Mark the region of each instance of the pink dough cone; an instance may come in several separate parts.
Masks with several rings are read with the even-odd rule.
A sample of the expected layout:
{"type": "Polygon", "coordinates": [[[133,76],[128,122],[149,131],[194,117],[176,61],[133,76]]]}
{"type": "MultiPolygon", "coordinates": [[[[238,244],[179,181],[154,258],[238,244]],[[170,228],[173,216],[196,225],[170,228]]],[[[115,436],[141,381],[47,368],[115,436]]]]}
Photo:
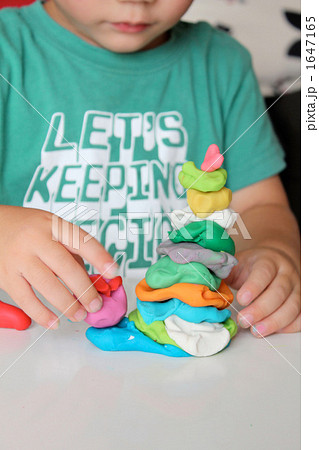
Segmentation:
{"type": "MultiPolygon", "coordinates": [[[[101,328],[110,327],[118,324],[122,319],[125,315],[127,311],[127,299],[125,291],[122,282],[115,291],[111,289],[108,295],[104,294],[98,290],[103,300],[103,306],[98,312],[94,313],[88,313],[85,322],[92,326],[96,328],[101,328]]],[[[103,278],[103,281],[111,284],[112,280],[107,279],[103,278]]],[[[97,276],[92,276],[92,278],[97,276]]]]}
{"type": "Polygon", "coordinates": [[[201,170],[208,172],[212,172],[220,168],[223,163],[224,159],[224,158],[220,153],[219,147],[215,144],[211,144],[208,148],[203,162],[201,166],[201,170]]]}

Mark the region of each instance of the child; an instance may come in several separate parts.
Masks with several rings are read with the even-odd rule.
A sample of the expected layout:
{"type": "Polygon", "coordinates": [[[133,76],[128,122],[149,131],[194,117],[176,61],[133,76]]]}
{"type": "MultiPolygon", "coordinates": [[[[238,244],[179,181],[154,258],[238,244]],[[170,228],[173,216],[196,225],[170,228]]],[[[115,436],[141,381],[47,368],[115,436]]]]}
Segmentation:
{"type": "Polygon", "coordinates": [[[283,154],[270,126],[251,66],[249,53],[232,38],[204,23],[192,25],[179,21],[193,0],[81,0],[49,0],[20,9],[5,10],[0,13],[0,118],[0,152],[1,170],[0,193],[0,286],[36,321],[44,327],[58,328],[57,316],[38,300],[30,286],[36,288],[49,302],[73,321],[83,320],[88,312],[101,309],[101,301],[84,268],[82,258],[98,271],[112,277],[116,266],[110,254],[119,262],[124,275],[141,275],[156,257],[155,247],[166,233],[168,220],[163,213],[186,206],[185,195],[180,189],[177,176],[184,161],[191,160],[199,167],[208,146],[215,142],[225,154],[224,166],[228,172],[227,186],[234,191],[232,206],[240,215],[252,238],[244,240],[240,233],[235,237],[239,262],[227,282],[238,291],[237,299],[244,308],[238,318],[240,325],[250,329],[257,338],[276,332],[292,332],[300,330],[300,275],[298,226],[289,208],[278,174],[284,167],[283,154]],[[86,232],[68,222],[68,212],[75,206],[87,216],[79,222],[99,239],[90,238],[86,232]],[[120,238],[123,223],[131,232],[120,238]],[[74,237],[79,232],[79,245],[74,245],[74,237]],[[76,303],[70,291],[79,299],[76,303]]]}

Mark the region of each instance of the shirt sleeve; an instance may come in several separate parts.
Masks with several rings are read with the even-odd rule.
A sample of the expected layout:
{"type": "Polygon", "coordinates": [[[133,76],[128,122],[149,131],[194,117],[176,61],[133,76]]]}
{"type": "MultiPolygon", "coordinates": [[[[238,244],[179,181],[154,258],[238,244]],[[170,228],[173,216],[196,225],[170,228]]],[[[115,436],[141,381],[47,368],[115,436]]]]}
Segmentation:
{"type": "Polygon", "coordinates": [[[228,91],[224,112],[224,156],[225,160],[224,165],[228,173],[228,180],[227,185],[231,190],[235,191],[279,173],[285,168],[284,152],[273,129],[253,70],[249,53],[241,52],[244,57],[236,66],[236,59],[232,68],[232,84],[234,88],[228,91]]]}

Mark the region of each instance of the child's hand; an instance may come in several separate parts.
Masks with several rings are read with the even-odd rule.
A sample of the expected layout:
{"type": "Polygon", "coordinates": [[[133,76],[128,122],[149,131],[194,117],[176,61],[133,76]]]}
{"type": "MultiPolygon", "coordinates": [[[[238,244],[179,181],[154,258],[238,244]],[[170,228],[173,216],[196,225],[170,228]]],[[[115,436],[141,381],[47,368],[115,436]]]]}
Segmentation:
{"type": "Polygon", "coordinates": [[[73,321],[83,320],[88,315],[86,311],[95,312],[101,308],[102,301],[84,268],[82,258],[93,264],[98,271],[106,276],[112,277],[116,271],[117,266],[101,244],[95,238],[85,239],[90,236],[84,230],[49,213],[41,210],[11,206],[0,206],[0,288],[4,289],[12,298],[31,318],[44,327],[50,327],[54,329],[58,327],[57,316],[40,302],[33,292],[31,285],[47,300],[55,307],[73,321]],[[52,226],[52,217],[59,223],[58,230],[52,226]],[[59,234],[63,228],[63,243],[59,242],[59,234]],[[78,243],[77,248],[71,248],[76,237],[78,243]],[[65,235],[69,239],[64,242],[65,235]],[[65,286],[61,282],[58,277],[62,280],[65,286]],[[72,292],[78,300],[73,297],[72,292]]]}
{"type": "Polygon", "coordinates": [[[300,331],[301,291],[299,261],[293,261],[284,253],[278,250],[264,247],[245,250],[236,255],[240,263],[233,270],[227,281],[233,288],[238,289],[237,299],[240,304],[246,306],[237,316],[238,323],[245,329],[251,326],[251,332],[257,337],[266,336],[276,332],[295,332],[300,331]]]}

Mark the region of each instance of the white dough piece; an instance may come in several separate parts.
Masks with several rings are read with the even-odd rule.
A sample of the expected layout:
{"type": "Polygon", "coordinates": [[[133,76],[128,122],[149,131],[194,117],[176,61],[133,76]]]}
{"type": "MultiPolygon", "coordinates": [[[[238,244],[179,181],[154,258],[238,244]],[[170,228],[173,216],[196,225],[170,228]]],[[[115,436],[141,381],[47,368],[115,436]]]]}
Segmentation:
{"type": "Polygon", "coordinates": [[[208,220],[216,222],[220,226],[225,229],[233,227],[233,226],[237,219],[237,214],[230,208],[225,209],[220,211],[216,211],[209,216],[205,218],[200,218],[195,215],[192,211],[188,205],[186,208],[172,211],[172,213],[168,214],[172,224],[175,229],[179,229],[192,222],[199,221],[208,220]]]}
{"type": "Polygon", "coordinates": [[[188,322],[175,315],[172,315],[164,320],[166,330],[170,338],[174,340],[178,346],[188,353],[194,356],[209,356],[217,353],[224,349],[228,344],[230,340],[230,332],[224,327],[222,323],[211,323],[207,322],[195,323],[188,322]]]}

